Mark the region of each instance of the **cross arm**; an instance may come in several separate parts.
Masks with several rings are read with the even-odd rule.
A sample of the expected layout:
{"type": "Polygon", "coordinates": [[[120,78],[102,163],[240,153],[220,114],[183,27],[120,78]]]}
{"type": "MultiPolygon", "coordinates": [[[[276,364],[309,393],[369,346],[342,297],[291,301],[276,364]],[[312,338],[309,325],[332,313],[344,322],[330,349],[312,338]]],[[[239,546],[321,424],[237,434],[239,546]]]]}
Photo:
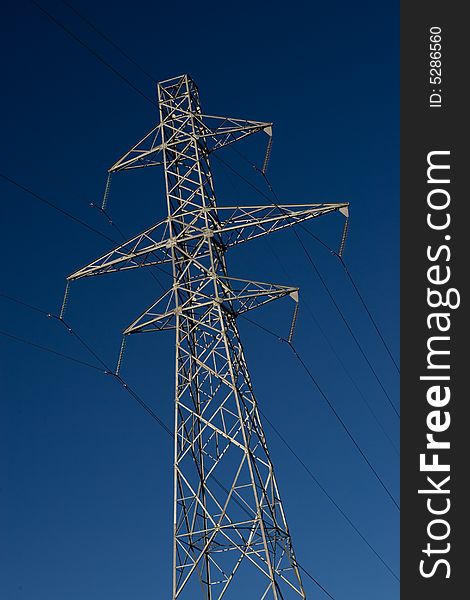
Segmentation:
{"type": "Polygon", "coordinates": [[[159,157],[163,147],[161,133],[161,125],[158,124],[117,161],[108,170],[111,174],[118,171],[159,165],[163,164],[163,160],[159,157]]]}
{"type": "MultiPolygon", "coordinates": [[[[260,131],[265,131],[270,137],[272,133],[272,123],[208,115],[195,115],[196,127],[195,135],[187,135],[185,139],[181,138],[179,130],[166,124],[167,133],[173,131],[163,144],[162,137],[162,123],[158,124],[107,170],[111,173],[119,171],[159,165],[163,164],[161,153],[165,147],[170,148],[184,141],[189,142],[193,139],[204,139],[210,151],[214,151],[260,131]]],[[[187,119],[193,116],[188,113],[187,119]]]]}
{"type": "MultiPolygon", "coordinates": [[[[208,211],[217,213],[217,219],[212,219],[213,226],[208,230],[196,226],[182,231],[179,235],[170,238],[167,218],[73,273],[67,279],[71,281],[85,277],[172,262],[172,247],[177,246],[182,253],[184,244],[191,242],[202,244],[208,235],[219,237],[224,247],[229,248],[239,244],[323,215],[338,211],[347,216],[349,203],[332,204],[245,206],[216,207],[208,211]],[[227,214],[225,220],[220,218],[227,214]]],[[[205,255],[202,248],[197,258],[201,258],[205,255]]]]}
{"type": "Polygon", "coordinates": [[[68,276],[67,280],[71,281],[90,276],[119,271],[142,266],[148,266],[165,263],[171,261],[171,253],[167,237],[168,223],[165,219],[126,242],[122,244],[68,276]]]}
{"type": "Polygon", "coordinates": [[[205,139],[211,152],[231,144],[257,132],[264,131],[268,136],[272,137],[272,123],[268,122],[261,122],[243,119],[208,115],[202,115],[196,118],[200,126],[200,131],[196,137],[205,139]]]}
{"type": "Polygon", "coordinates": [[[223,235],[224,242],[227,247],[233,246],[294,225],[309,220],[334,212],[338,211],[347,217],[349,203],[325,203],[321,204],[293,204],[258,206],[246,206],[218,207],[218,214],[221,221],[220,230],[223,235]],[[224,219],[222,218],[224,214],[228,216],[224,219]]]}
{"type": "Polygon", "coordinates": [[[205,321],[202,317],[207,311],[216,310],[219,304],[224,311],[236,316],[262,306],[272,301],[290,295],[296,302],[298,298],[298,288],[235,278],[218,276],[216,280],[217,295],[214,295],[214,281],[205,275],[198,280],[192,280],[190,289],[182,282],[164,294],[135,320],[123,333],[127,335],[137,333],[149,332],[174,328],[174,319],[176,315],[181,315],[194,321],[197,326],[204,326],[205,321]],[[176,304],[176,295],[180,298],[186,298],[186,300],[180,300],[176,304]]]}

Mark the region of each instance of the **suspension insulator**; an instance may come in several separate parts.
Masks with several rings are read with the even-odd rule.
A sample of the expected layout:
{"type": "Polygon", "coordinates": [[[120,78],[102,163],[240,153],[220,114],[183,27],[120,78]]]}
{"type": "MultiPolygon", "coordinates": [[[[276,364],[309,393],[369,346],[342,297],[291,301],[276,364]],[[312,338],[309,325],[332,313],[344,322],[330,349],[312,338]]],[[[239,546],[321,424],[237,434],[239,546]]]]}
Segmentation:
{"type": "Polygon", "coordinates": [[[262,173],[265,174],[267,170],[270,158],[272,146],[273,139],[270,135],[266,150],[266,152],[262,168],[262,173]]]}
{"type": "Polygon", "coordinates": [[[342,257],[344,250],[348,233],[349,225],[349,220],[350,219],[346,218],[343,230],[342,238],[341,241],[339,251],[338,253],[339,257],[342,257]]]}
{"type": "Polygon", "coordinates": [[[70,281],[67,281],[66,287],[65,289],[64,296],[61,308],[60,313],[59,319],[62,320],[65,314],[65,313],[67,306],[69,296],[70,288],[70,281]]]}
{"type": "Polygon", "coordinates": [[[297,300],[296,302],[293,315],[289,334],[288,339],[288,340],[289,345],[292,341],[294,333],[296,323],[299,309],[299,303],[297,300]]]}
{"type": "Polygon", "coordinates": [[[110,193],[111,179],[112,174],[108,173],[105,189],[102,202],[101,209],[104,212],[106,209],[108,201],[109,193],[110,193]]]}
{"type": "Polygon", "coordinates": [[[122,338],[121,346],[119,355],[116,367],[115,374],[117,377],[119,374],[122,363],[125,348],[126,342],[126,337],[125,334],[122,338]]]}

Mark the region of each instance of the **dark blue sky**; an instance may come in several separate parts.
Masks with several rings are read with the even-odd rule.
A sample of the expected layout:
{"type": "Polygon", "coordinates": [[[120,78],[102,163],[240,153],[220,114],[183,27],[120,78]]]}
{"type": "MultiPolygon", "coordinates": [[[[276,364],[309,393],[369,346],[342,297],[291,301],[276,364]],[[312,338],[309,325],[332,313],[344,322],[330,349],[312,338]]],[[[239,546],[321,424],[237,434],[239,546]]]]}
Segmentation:
{"type": "MultiPolygon", "coordinates": [[[[345,259],[394,354],[398,355],[399,165],[399,2],[307,2],[166,3],[76,2],[75,6],[160,80],[189,72],[199,85],[204,113],[274,121],[274,141],[269,173],[280,200],[286,203],[350,201],[351,223],[345,259]]],[[[109,376],[1,337],[1,450],[0,527],[2,531],[0,595],[7,600],[121,600],[171,597],[172,441],[109,376]]],[[[4,7],[0,38],[2,61],[2,172],[118,240],[118,234],[89,203],[101,201],[107,168],[157,122],[157,110],[31,4],[23,1],[4,7]]],[[[398,511],[375,479],[287,346],[246,322],[239,322],[260,407],[389,565],[398,571],[398,511]]],[[[228,257],[231,276],[300,286],[302,302],[295,339],[296,347],[388,486],[398,498],[398,458],[318,328],[318,322],[394,443],[398,444],[398,421],[291,231],[241,246],[228,257]]],[[[298,559],[337,598],[398,599],[398,584],[266,425],[268,438],[298,559]]],[[[1,290],[50,311],[58,311],[66,275],[110,248],[111,244],[0,179],[2,210],[3,272],[1,290]]],[[[121,330],[160,294],[155,282],[142,270],[78,282],[73,288],[67,318],[85,340],[111,364],[117,359],[121,330]]],[[[173,423],[173,333],[132,337],[123,367],[123,376],[168,424],[173,423]]],[[[301,235],[394,402],[398,403],[398,376],[338,261],[307,235],[301,235]]],[[[165,216],[162,172],[152,169],[119,175],[113,183],[109,210],[118,225],[130,236],[165,216]]],[[[58,322],[0,298],[2,310],[0,329],[93,363],[93,359],[58,322]]],[[[44,0],[44,6],[147,95],[155,97],[154,84],[113,49],[61,2],[44,0]]],[[[214,174],[219,204],[266,204],[266,200],[214,160],[214,174]]],[[[284,336],[289,330],[292,303],[287,299],[248,315],[284,336]]],[[[336,214],[309,223],[308,229],[336,248],[344,221],[336,214]]],[[[267,194],[266,185],[254,170],[228,149],[221,156],[267,194]]],[[[264,136],[239,144],[237,149],[262,164],[264,136]]],[[[327,598],[309,579],[303,578],[309,598],[327,598]]]]}

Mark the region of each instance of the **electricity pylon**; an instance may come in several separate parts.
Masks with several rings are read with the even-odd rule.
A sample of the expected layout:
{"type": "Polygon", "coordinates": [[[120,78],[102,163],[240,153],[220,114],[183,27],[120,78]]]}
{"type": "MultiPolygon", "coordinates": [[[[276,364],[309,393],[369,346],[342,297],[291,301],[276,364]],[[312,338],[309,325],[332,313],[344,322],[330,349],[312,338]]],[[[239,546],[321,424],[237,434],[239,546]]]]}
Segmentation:
{"type": "Polygon", "coordinates": [[[247,600],[306,598],[304,591],[240,339],[236,321],[238,316],[273,300],[290,295],[297,301],[297,288],[232,278],[228,276],[225,254],[232,246],[337,210],[347,214],[347,204],[272,205],[268,206],[217,206],[209,160],[211,153],[256,132],[272,133],[271,123],[204,115],[201,111],[197,87],[188,74],[158,83],[160,123],[109,169],[109,173],[159,165],[164,167],[168,216],[160,222],[69,276],[69,280],[152,265],[172,264],[173,286],[127,328],[125,334],[176,329],[176,389],[175,393],[173,599],[202,597],[206,600],[240,597],[242,589],[248,589],[247,600]]]}

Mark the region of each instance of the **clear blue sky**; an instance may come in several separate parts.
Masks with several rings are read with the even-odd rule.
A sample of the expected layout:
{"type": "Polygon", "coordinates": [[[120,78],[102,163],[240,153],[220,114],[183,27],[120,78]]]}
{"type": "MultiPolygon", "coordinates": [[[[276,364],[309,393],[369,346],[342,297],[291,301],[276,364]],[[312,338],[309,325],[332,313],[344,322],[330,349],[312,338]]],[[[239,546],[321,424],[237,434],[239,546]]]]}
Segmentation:
{"type": "MultiPolygon", "coordinates": [[[[395,1],[272,4],[267,2],[144,4],[79,1],[74,5],[159,80],[188,72],[198,83],[205,112],[275,122],[270,177],[282,203],[350,201],[351,223],[345,259],[394,354],[398,355],[399,293],[399,4],[395,1]]],[[[172,441],[109,376],[1,337],[0,540],[0,595],[7,600],[116,600],[170,598],[171,583],[172,489],[172,441]]],[[[4,7],[0,38],[2,61],[2,160],[0,171],[118,240],[118,234],[89,203],[101,201],[107,168],[157,121],[156,110],[30,3],[22,0],[4,7]]],[[[259,405],[389,565],[398,572],[398,512],[358,454],[288,347],[246,322],[239,321],[259,405]]],[[[388,486],[398,498],[398,458],[311,317],[310,309],[393,441],[398,444],[398,421],[291,231],[241,246],[228,257],[231,276],[300,286],[302,302],[295,339],[296,347],[388,486]]],[[[266,425],[268,438],[298,559],[338,600],[397,600],[398,584],[266,425]]],[[[1,290],[50,311],[58,311],[66,275],[112,247],[111,243],[74,223],[1,179],[3,264],[1,290]]],[[[121,332],[160,292],[144,270],[85,280],[73,286],[67,318],[85,340],[111,364],[117,359],[121,332]]],[[[122,371],[127,380],[169,425],[173,419],[173,333],[132,337],[122,371]]],[[[394,402],[398,403],[398,376],[337,260],[311,238],[301,235],[394,402]]],[[[152,170],[123,174],[113,182],[109,210],[118,225],[130,236],[164,217],[165,210],[162,172],[152,170]]],[[[0,298],[2,316],[0,329],[93,363],[93,359],[59,323],[0,298]]],[[[44,6],[149,96],[155,97],[155,86],[61,2],[44,0],[44,6]]],[[[214,161],[214,174],[219,204],[266,203],[254,190],[214,161]]],[[[284,299],[248,316],[286,336],[293,304],[284,299]]],[[[307,228],[336,248],[344,221],[336,214],[311,222],[307,228]]],[[[227,149],[222,157],[266,193],[266,187],[255,171],[227,149]]],[[[264,138],[236,147],[261,164],[264,138]]],[[[309,598],[327,598],[309,579],[303,578],[309,598]]]]}

